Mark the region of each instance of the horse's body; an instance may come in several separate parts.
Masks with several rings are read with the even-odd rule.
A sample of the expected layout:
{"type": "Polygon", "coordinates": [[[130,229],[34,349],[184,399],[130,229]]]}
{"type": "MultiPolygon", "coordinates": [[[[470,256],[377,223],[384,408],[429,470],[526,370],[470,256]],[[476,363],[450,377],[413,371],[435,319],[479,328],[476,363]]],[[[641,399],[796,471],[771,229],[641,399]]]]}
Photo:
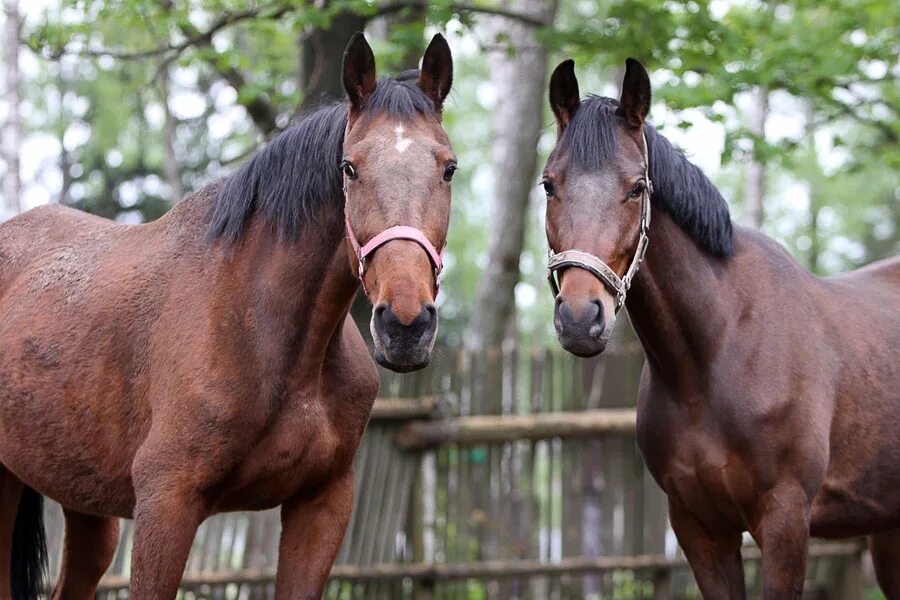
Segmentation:
{"type": "Polygon", "coordinates": [[[891,259],[827,280],[809,274],[774,241],[754,230],[732,227],[727,205],[710,181],[644,121],[650,102],[649,77],[637,62],[629,59],[621,101],[592,97],[581,103],[571,61],[561,64],[551,82],[551,99],[561,136],[545,170],[548,239],[555,253],[578,249],[587,257],[588,267],[562,270],[555,320],[562,344],[576,354],[595,354],[603,350],[616,315],[609,283],[594,275],[591,268],[624,273],[636,255],[642,202],[653,202],[648,251],[624,303],[647,356],[639,390],[637,437],[649,469],[669,497],[671,523],[706,598],[743,598],[745,593],[740,551],[743,531],[750,531],[762,550],[764,598],[799,598],[804,584],[808,536],[841,537],[868,535],[879,582],[890,600],[900,597],[900,258],[891,259]]]}
{"type": "MultiPolygon", "coordinates": [[[[895,350],[900,347],[900,259],[887,260],[839,277],[823,279],[812,276],[790,258],[782,248],[758,232],[740,228],[735,231],[735,254],[724,263],[706,256],[664,213],[656,218],[648,256],[626,304],[647,356],[639,392],[638,441],[648,467],[669,497],[674,528],[686,553],[701,556],[697,577],[715,577],[718,560],[739,571],[740,533],[747,529],[764,548],[773,547],[768,559],[784,566],[805,561],[806,536],[848,537],[900,530],[900,369],[895,350]]],[[[900,545],[880,552],[883,579],[900,564],[900,545]]],[[[767,580],[773,598],[777,588],[767,580]]]]}
{"type": "Polygon", "coordinates": [[[132,468],[138,450],[148,438],[152,427],[170,426],[180,446],[174,454],[196,480],[218,480],[210,510],[262,509],[280,505],[297,489],[325,480],[333,470],[347,469],[377,390],[377,375],[356,326],[342,317],[356,288],[341,245],[342,231],[339,221],[304,255],[260,262],[246,251],[225,262],[221,249],[206,243],[206,220],[216,188],[199,191],[154,224],[128,227],[61,207],[40,208],[0,225],[0,388],[7,392],[0,407],[0,454],[6,467],[34,488],[79,512],[132,518],[135,502],[132,468]],[[285,298],[292,296],[285,323],[265,323],[264,311],[254,312],[260,290],[278,288],[285,298]],[[298,339],[257,338],[259,328],[306,322],[298,339]],[[317,313],[334,312],[330,319],[310,319],[302,314],[318,304],[317,313]],[[211,431],[228,441],[209,446],[211,431]],[[278,388],[293,381],[283,395],[278,388]]]}
{"type": "Polygon", "coordinates": [[[320,598],[353,506],[353,459],[377,392],[378,379],[372,359],[348,312],[361,280],[368,282],[380,363],[404,372],[427,364],[436,328],[434,247],[445,244],[454,160],[441,124],[441,109],[453,75],[449,47],[436,35],[423,59],[423,71],[377,82],[373,52],[359,33],[345,55],[344,83],[351,102],[321,108],[272,141],[235,174],[192,195],[154,223],[128,227],[62,207],[37,208],[0,226],[0,566],[0,597],[10,588],[16,600],[29,600],[41,593],[41,494],[60,502],[66,517],[64,556],[54,599],[90,599],[119,541],[117,517],[134,518],[130,597],[139,600],[175,597],[197,526],[210,514],[281,506],[282,529],[276,585],[278,599],[320,598]],[[379,235],[384,250],[369,250],[364,272],[351,257],[348,234],[367,242],[379,235]]]}

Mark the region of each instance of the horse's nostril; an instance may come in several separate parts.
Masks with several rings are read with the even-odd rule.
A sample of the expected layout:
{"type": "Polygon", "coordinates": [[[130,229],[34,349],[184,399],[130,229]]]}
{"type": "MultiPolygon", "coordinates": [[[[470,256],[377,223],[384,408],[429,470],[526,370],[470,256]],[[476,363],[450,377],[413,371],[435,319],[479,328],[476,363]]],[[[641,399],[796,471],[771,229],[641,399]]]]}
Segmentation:
{"type": "Polygon", "coordinates": [[[410,327],[427,327],[436,318],[437,310],[435,306],[429,303],[424,305],[414,321],[410,325],[410,327]]]}
{"type": "Polygon", "coordinates": [[[425,304],[425,311],[427,311],[429,320],[434,320],[437,316],[437,307],[433,303],[425,304]]]}
{"type": "Polygon", "coordinates": [[[380,326],[384,326],[388,312],[388,308],[387,304],[382,303],[374,307],[373,312],[373,316],[376,324],[380,326]]]}

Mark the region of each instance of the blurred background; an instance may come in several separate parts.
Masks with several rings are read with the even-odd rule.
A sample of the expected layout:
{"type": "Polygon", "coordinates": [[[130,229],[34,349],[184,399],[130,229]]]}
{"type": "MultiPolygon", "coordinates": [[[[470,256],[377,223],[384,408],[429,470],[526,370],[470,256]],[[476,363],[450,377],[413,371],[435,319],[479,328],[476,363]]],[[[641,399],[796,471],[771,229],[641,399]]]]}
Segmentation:
{"type": "MultiPolygon", "coordinates": [[[[730,204],[734,220],[769,233],[815,274],[832,275],[898,253],[900,206],[900,4],[893,0],[796,0],[785,2],[706,0],[315,1],[153,0],[3,0],[0,118],[2,133],[0,220],[45,203],[61,203],[133,225],[155,219],[187,194],[229,173],[306,110],[343,97],[339,75],[342,51],[353,32],[365,29],[383,75],[415,67],[430,35],[441,30],[454,50],[455,77],[444,120],[459,160],[441,304],[440,340],[433,367],[408,377],[384,374],[380,401],[360,454],[357,509],[328,595],[337,598],[654,598],[698,596],[667,526],[663,499],[641,464],[629,425],[642,354],[625,322],[614,345],[600,360],[578,360],[555,350],[544,267],[543,198],[537,180],[556,133],[546,100],[547,73],[563,58],[575,58],[581,91],[616,97],[626,56],[638,57],[651,73],[655,97],[649,120],[712,178],[730,204]],[[525,418],[517,432],[505,432],[501,420],[468,430],[473,415],[525,418]],[[591,426],[591,436],[576,438],[548,424],[548,415],[591,426]],[[379,576],[372,564],[395,569],[379,576]]],[[[270,596],[278,514],[213,518],[200,532],[185,587],[185,597],[250,598],[270,596]]],[[[809,597],[876,597],[862,550],[852,543],[822,546],[810,565],[809,597]]],[[[127,596],[128,529],[107,583],[109,597],[127,596]]],[[[757,567],[749,548],[748,583],[758,587],[757,567]]],[[[354,317],[367,322],[369,308],[361,299],[354,308],[354,317]]]]}

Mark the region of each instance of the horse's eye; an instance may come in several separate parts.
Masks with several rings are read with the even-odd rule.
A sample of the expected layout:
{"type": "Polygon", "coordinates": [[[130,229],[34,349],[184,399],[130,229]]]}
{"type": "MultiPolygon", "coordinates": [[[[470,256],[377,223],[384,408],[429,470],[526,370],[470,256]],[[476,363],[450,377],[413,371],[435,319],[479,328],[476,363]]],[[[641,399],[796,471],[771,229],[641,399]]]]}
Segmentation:
{"type": "Polygon", "coordinates": [[[451,163],[446,166],[443,175],[444,181],[450,182],[452,179],[454,174],[458,169],[456,164],[451,163]]]}
{"type": "Polygon", "coordinates": [[[342,171],[349,179],[354,180],[356,179],[358,175],[356,170],[354,166],[350,162],[345,160],[340,163],[340,168],[342,171]]]}
{"type": "Polygon", "coordinates": [[[540,184],[543,186],[545,193],[548,198],[554,196],[556,191],[554,185],[552,181],[548,179],[543,179],[540,184]]]}
{"type": "Polygon", "coordinates": [[[632,189],[629,194],[629,198],[635,199],[642,197],[646,188],[646,184],[643,180],[636,183],[632,189]]]}

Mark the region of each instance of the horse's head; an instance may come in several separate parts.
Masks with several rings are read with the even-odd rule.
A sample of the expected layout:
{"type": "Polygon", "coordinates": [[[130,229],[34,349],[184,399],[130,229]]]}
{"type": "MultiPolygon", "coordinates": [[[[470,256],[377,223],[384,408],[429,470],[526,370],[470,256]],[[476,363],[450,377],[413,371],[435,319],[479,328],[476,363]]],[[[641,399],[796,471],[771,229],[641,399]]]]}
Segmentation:
{"type": "Polygon", "coordinates": [[[549,98],[558,126],[558,139],[545,167],[542,182],[547,196],[546,231],[551,252],[551,284],[556,294],[554,322],[562,347],[579,356],[593,356],[603,351],[611,335],[617,312],[624,301],[624,294],[643,254],[649,220],[650,187],[647,150],[643,129],[651,98],[649,76],[637,60],[628,59],[620,101],[597,97],[580,98],[573,60],[568,60],[557,66],[550,81],[549,98]]]}
{"type": "Polygon", "coordinates": [[[436,34],[425,53],[420,73],[403,78],[377,80],[373,52],[361,33],[352,38],[344,56],[343,80],[350,102],[348,123],[343,148],[342,168],[346,201],[346,215],[351,263],[374,307],[371,324],[377,362],[395,371],[408,371],[427,366],[436,335],[438,318],[435,302],[441,265],[441,252],[445,245],[450,214],[451,182],[457,161],[442,125],[442,106],[452,83],[452,57],[445,38],[436,34]]]}

